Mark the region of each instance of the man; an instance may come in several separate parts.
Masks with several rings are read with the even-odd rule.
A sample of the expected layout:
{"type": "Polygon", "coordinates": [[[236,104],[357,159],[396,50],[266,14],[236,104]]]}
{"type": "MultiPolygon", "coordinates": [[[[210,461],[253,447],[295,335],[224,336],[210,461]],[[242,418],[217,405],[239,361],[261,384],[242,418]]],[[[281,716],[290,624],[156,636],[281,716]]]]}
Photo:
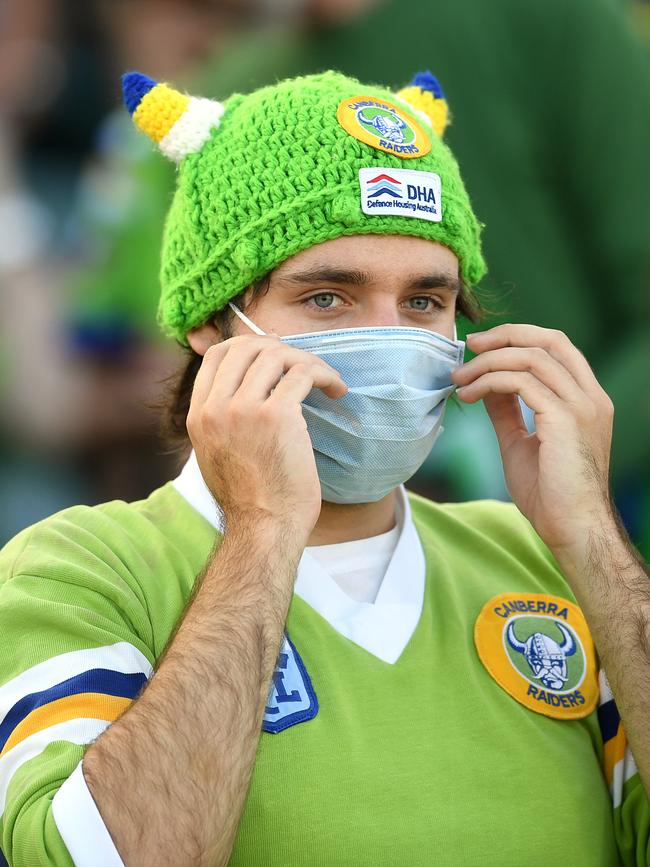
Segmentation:
{"type": "Polygon", "coordinates": [[[647,864],[650,745],[647,729],[647,573],[612,512],[607,479],[613,408],[586,361],[563,334],[531,325],[504,325],[467,338],[477,357],[461,367],[464,346],[454,332],[457,312],[475,316],[474,287],[484,273],[478,226],[453,157],[442,141],[448,109],[438,82],[428,73],[397,94],[331,72],[288,81],[220,104],[184,96],[135,72],[125,77],[125,101],[135,120],[180,167],[163,243],[161,323],[199,359],[186,425],[195,451],[179,477],[142,501],[67,510],[24,532],[4,549],[0,595],[0,801],[2,846],[10,864],[98,865],[474,865],[647,864]],[[444,506],[405,493],[402,487],[439,436],[445,403],[456,385],[461,401],[485,400],[499,440],[513,505],[488,501],[444,506]],[[639,771],[633,762],[607,680],[600,674],[590,632],[620,708],[639,771]],[[518,395],[536,412],[536,434],[529,434],[521,418],[518,395]]]}

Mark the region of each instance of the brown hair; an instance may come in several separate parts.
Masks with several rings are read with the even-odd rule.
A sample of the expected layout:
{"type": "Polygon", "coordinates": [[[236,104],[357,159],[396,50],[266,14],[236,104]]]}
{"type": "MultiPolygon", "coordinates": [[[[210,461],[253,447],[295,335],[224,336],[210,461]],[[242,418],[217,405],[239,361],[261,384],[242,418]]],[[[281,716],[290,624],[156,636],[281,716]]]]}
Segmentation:
{"type": "MultiPolygon", "coordinates": [[[[194,381],[202,362],[203,358],[190,347],[183,347],[187,357],[184,367],[165,381],[166,389],[164,398],[160,405],[163,412],[162,427],[163,439],[168,444],[170,452],[186,452],[189,442],[186,424],[194,381]]],[[[477,324],[489,313],[493,312],[486,309],[476,295],[470,291],[461,280],[461,288],[456,301],[457,315],[463,316],[472,323],[477,324]]],[[[231,299],[232,304],[244,311],[259,297],[269,291],[270,274],[268,274],[231,299]]],[[[210,321],[217,327],[223,341],[232,336],[232,323],[235,315],[228,305],[222,309],[214,313],[210,321]]]]}

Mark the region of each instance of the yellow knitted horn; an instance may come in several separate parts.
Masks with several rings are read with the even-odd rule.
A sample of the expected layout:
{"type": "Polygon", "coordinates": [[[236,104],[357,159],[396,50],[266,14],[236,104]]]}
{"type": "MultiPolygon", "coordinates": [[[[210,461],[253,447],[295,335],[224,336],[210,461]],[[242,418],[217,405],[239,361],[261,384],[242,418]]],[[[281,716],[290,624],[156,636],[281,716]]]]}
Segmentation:
{"type": "Polygon", "coordinates": [[[210,135],[211,129],[218,127],[225,107],[217,101],[193,97],[181,93],[138,72],[129,72],[122,76],[123,96],[125,104],[137,127],[154,141],[164,155],[178,163],[187,154],[200,151],[210,135]]]}
{"type": "Polygon", "coordinates": [[[397,92],[398,96],[416,110],[418,114],[423,115],[433,127],[434,131],[441,139],[451,119],[447,102],[443,91],[436,77],[430,71],[415,74],[410,85],[397,92]]]}

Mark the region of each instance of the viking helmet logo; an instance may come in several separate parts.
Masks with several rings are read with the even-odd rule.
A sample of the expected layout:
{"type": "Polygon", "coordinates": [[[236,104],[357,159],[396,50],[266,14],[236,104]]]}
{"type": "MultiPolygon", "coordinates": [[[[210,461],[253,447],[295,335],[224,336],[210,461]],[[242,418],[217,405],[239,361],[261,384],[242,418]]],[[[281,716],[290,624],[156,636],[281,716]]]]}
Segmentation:
{"type": "Polygon", "coordinates": [[[404,142],[404,135],[403,131],[407,126],[406,122],[397,116],[390,116],[386,114],[377,114],[372,118],[366,117],[364,110],[360,110],[357,115],[359,120],[366,124],[374,127],[383,138],[394,143],[400,144],[404,142]]]}
{"type": "Polygon", "coordinates": [[[574,638],[564,625],[554,620],[564,639],[561,645],[542,632],[535,632],[524,642],[520,641],[515,634],[514,624],[511,620],[508,626],[507,637],[510,646],[516,651],[523,654],[533,673],[534,677],[540,680],[544,686],[550,689],[561,689],[568,679],[566,658],[574,654],[577,648],[574,638]]]}

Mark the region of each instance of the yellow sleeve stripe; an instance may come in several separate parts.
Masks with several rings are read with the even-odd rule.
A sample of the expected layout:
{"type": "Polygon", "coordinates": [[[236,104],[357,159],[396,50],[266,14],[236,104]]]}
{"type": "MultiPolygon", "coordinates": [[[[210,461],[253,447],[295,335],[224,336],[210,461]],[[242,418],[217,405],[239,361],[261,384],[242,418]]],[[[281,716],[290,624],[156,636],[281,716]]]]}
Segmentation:
{"type": "Polygon", "coordinates": [[[93,718],[113,722],[123,714],[132,703],[132,699],[99,693],[80,693],[61,698],[35,709],[15,728],[0,753],[0,759],[15,746],[31,735],[59,723],[80,718],[93,718]]]}
{"type": "Polygon", "coordinates": [[[623,727],[620,722],[616,734],[604,744],[603,753],[603,760],[604,770],[608,786],[611,786],[616,764],[624,758],[627,745],[627,741],[623,727]]]}
{"type": "Polygon", "coordinates": [[[186,112],[191,98],[163,84],[158,84],[144,96],[133,114],[133,120],[138,127],[153,140],[158,143],[166,136],[177,121],[186,112]]]}

